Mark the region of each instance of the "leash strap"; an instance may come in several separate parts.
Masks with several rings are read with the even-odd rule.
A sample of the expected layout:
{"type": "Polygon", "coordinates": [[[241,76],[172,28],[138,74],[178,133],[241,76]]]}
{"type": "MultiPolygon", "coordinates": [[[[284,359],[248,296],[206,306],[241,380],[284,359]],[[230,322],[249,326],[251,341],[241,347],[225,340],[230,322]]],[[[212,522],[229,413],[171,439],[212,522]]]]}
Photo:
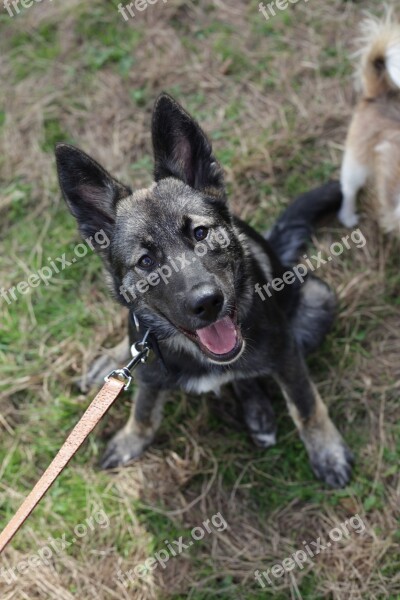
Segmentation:
{"type": "Polygon", "coordinates": [[[131,371],[141,363],[146,363],[150,349],[147,339],[151,330],[147,330],[141,342],[132,345],[131,350],[132,358],[125,367],[112,371],[105,379],[105,384],[89,406],[68,437],[51,463],[0,535],[0,554],[22,526],[37,505],[80,447],[121,393],[128,388],[132,380],[131,371]]]}
{"type": "Polygon", "coordinates": [[[6,527],[0,535],[0,554],[12,539],[57,478],[107,411],[125,388],[126,382],[110,377],[87,409],[64,443],[55,457],[6,527]]]}

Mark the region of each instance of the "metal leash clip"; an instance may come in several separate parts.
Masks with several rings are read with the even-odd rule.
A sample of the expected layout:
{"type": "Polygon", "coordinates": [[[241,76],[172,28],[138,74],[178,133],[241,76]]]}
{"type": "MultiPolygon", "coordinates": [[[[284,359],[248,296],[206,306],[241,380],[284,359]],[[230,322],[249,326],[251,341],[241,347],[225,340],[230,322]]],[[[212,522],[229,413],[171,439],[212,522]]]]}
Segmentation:
{"type": "Polygon", "coordinates": [[[130,350],[132,358],[127,365],[120,369],[112,370],[104,379],[107,383],[111,377],[113,377],[121,381],[125,381],[124,391],[128,389],[133,379],[131,372],[139,363],[144,363],[147,361],[149,353],[151,349],[147,341],[148,336],[150,332],[148,328],[142,340],[133,344],[130,350]]]}

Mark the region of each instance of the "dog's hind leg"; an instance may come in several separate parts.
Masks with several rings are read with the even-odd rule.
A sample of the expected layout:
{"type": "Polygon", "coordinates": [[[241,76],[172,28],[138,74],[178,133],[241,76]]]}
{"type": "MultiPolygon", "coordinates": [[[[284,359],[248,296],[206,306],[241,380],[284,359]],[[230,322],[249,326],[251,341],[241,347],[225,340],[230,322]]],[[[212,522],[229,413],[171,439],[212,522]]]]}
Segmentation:
{"type": "Polygon", "coordinates": [[[234,382],[233,387],[236,395],[240,401],[242,406],[244,419],[251,435],[252,439],[257,446],[265,448],[275,445],[276,441],[276,425],[273,410],[266,392],[258,379],[252,379],[248,380],[241,380],[234,382]]]}
{"type": "Polygon", "coordinates": [[[300,288],[300,295],[297,309],[291,320],[293,332],[300,349],[306,354],[315,350],[320,346],[332,326],[336,312],[336,296],[330,287],[324,282],[313,275],[309,275],[300,288]]]}
{"type": "Polygon", "coordinates": [[[390,139],[380,143],[375,149],[375,172],[377,209],[376,211],[381,225],[384,230],[388,232],[400,232],[400,134],[394,133],[390,139]]]}
{"type": "Polygon", "coordinates": [[[81,392],[85,393],[89,391],[91,387],[103,385],[104,377],[110,373],[111,371],[122,367],[130,357],[129,337],[125,336],[123,340],[113,348],[104,350],[104,354],[96,359],[89,368],[87,372],[75,383],[81,392]]]}
{"type": "Polygon", "coordinates": [[[349,228],[354,227],[358,222],[358,217],[356,213],[356,201],[358,192],[363,188],[367,181],[369,171],[367,166],[361,163],[356,157],[354,151],[351,147],[347,147],[345,153],[341,170],[341,183],[343,195],[343,202],[338,217],[342,224],[349,228]]]}
{"type": "Polygon", "coordinates": [[[306,366],[299,351],[294,351],[292,355],[285,358],[286,368],[277,377],[288,405],[289,411],[299,431],[301,437],[306,447],[312,467],[316,476],[332,487],[338,488],[346,485],[350,479],[353,460],[352,455],[330,418],[327,409],[310,379],[306,366]]]}
{"type": "Polygon", "coordinates": [[[160,424],[162,419],[162,411],[167,395],[166,391],[140,383],[136,391],[134,398],[130,417],[127,423],[109,442],[101,461],[101,467],[104,469],[114,468],[125,464],[134,459],[139,457],[151,443],[160,424]]]}

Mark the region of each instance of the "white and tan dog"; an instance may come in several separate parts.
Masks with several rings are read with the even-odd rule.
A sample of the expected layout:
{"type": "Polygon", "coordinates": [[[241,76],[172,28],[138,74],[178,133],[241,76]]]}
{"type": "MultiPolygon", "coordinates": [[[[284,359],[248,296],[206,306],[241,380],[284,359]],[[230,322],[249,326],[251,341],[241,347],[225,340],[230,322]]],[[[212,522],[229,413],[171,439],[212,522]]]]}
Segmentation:
{"type": "Polygon", "coordinates": [[[346,148],[341,171],[341,182],[344,199],[339,215],[340,220],[346,227],[352,227],[357,224],[356,201],[358,192],[369,182],[373,183],[375,189],[373,206],[377,220],[384,230],[400,233],[400,25],[395,22],[392,11],[389,11],[385,19],[381,21],[374,18],[368,18],[363,23],[363,38],[359,79],[362,83],[363,95],[356,108],[346,142],[346,148]]]}

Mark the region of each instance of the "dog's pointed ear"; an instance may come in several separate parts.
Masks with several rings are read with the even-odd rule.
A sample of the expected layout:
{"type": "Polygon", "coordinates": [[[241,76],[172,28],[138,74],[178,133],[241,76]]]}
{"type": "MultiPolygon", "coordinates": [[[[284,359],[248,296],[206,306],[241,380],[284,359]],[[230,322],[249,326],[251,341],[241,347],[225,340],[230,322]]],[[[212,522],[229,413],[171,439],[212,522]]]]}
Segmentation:
{"type": "Polygon", "coordinates": [[[78,222],[79,229],[83,237],[93,236],[101,230],[110,235],[115,221],[116,205],[119,200],[130,195],[132,190],[116,180],[92,158],[77,148],[67,144],[61,143],[56,145],[55,150],[59,182],[62,193],[71,212],[78,222]]]}
{"type": "Polygon", "coordinates": [[[212,153],[212,147],[207,137],[196,121],[168,94],[162,93],[155,102],[152,121],[152,135],[155,163],[155,182],[167,177],[176,177],[194,188],[199,190],[218,191],[220,197],[224,192],[223,173],[221,168],[212,153]]]}

